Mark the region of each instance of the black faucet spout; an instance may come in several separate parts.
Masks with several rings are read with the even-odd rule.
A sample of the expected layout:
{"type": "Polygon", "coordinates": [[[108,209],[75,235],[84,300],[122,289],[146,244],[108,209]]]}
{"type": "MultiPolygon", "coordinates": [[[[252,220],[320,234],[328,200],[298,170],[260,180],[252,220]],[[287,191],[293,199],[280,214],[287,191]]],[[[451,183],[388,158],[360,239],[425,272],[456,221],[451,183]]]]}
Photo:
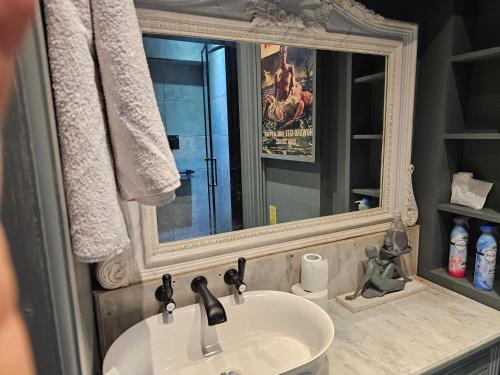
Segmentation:
{"type": "Polygon", "coordinates": [[[217,325],[223,323],[227,321],[226,313],[222,305],[218,299],[210,292],[207,285],[208,283],[206,278],[202,276],[199,276],[192,280],[191,288],[194,292],[199,294],[203,302],[205,309],[209,326],[217,325]]]}

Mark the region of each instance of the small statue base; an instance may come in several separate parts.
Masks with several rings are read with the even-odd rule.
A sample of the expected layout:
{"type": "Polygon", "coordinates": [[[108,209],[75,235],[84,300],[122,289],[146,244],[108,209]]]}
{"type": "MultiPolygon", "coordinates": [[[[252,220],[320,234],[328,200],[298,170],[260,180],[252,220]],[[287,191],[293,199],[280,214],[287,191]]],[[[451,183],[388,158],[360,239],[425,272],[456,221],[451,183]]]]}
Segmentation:
{"type": "Polygon", "coordinates": [[[352,294],[352,292],[337,296],[336,301],[338,303],[350,311],[354,313],[362,311],[390,302],[415,294],[420,292],[426,289],[426,285],[413,278],[412,282],[408,283],[403,290],[395,292],[388,293],[381,297],[373,298],[365,298],[361,296],[355,299],[350,300],[345,298],[347,296],[352,294]]]}

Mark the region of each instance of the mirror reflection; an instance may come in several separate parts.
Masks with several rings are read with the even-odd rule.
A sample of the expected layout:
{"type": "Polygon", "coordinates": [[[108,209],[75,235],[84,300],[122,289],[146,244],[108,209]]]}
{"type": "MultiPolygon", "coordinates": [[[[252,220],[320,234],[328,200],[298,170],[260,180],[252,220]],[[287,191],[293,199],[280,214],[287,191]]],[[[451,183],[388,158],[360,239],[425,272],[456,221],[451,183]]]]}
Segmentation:
{"type": "Polygon", "coordinates": [[[381,189],[381,172],[385,99],[386,56],[358,54],[279,45],[226,42],[167,36],[144,35],[143,40],[157,100],[172,151],[181,175],[181,187],[176,191],[177,197],[171,204],[156,208],[159,239],[162,243],[255,227],[378,207],[381,189]]]}

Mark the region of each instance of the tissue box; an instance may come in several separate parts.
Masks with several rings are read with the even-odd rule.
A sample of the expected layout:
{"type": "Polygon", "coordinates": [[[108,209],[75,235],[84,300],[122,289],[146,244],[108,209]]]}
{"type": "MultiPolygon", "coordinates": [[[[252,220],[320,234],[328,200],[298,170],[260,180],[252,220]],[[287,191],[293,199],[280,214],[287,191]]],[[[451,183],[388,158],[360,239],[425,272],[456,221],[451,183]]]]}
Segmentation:
{"type": "Polygon", "coordinates": [[[479,180],[473,179],[473,173],[460,172],[455,174],[454,173],[452,184],[452,193],[450,203],[461,205],[477,209],[483,209],[487,197],[492,188],[493,184],[491,183],[479,180]]]}

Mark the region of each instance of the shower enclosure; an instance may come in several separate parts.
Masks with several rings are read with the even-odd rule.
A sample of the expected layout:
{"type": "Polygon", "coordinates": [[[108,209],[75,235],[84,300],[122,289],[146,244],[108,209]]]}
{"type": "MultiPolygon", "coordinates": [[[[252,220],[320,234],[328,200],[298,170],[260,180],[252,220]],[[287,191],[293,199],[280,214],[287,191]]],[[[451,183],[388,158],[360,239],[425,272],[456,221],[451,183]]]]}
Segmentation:
{"type": "Polygon", "coordinates": [[[181,175],[181,186],[176,192],[177,198],[170,204],[157,208],[158,234],[161,242],[174,241],[237,230],[242,228],[240,151],[236,61],[236,52],[233,46],[188,40],[178,40],[145,36],[144,42],[157,99],[176,163],[181,175]]]}
{"type": "MultiPolygon", "coordinates": [[[[210,234],[217,233],[217,208],[216,204],[217,200],[218,177],[217,158],[214,151],[214,144],[212,122],[212,106],[210,74],[210,62],[212,55],[219,50],[224,52],[224,47],[215,45],[210,48],[206,43],[201,52],[201,59],[203,70],[203,97],[204,115],[205,137],[205,155],[208,197],[209,203],[209,212],[210,234]]],[[[222,218],[218,220],[221,222],[222,218]]]]}

